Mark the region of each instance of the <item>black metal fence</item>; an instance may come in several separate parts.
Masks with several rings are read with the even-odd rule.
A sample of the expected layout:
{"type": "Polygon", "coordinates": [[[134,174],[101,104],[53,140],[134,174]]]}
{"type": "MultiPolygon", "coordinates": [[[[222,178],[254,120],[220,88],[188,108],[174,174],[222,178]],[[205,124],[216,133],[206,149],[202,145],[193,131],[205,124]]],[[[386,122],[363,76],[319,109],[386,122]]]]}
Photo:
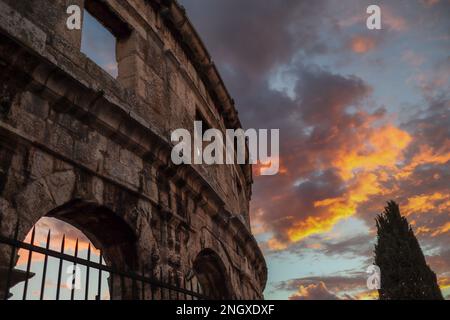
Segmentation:
{"type": "MultiPolygon", "coordinates": [[[[202,300],[208,298],[202,294],[199,283],[193,284],[192,279],[188,281],[184,276],[175,278],[164,276],[161,268],[158,276],[146,276],[144,270],[140,272],[134,272],[117,270],[103,263],[103,254],[101,250],[97,261],[93,261],[90,242],[87,251],[87,259],[79,257],[79,244],[77,239],[73,256],[65,252],[65,234],[62,239],[59,251],[50,249],[51,234],[50,229],[46,239],[45,247],[35,245],[35,227],[32,231],[30,243],[18,240],[18,226],[13,238],[0,235],[0,246],[10,246],[9,265],[1,277],[6,277],[2,283],[4,287],[0,288],[0,292],[5,300],[9,299],[11,286],[18,282],[17,278],[16,259],[18,251],[22,249],[28,252],[25,270],[20,271],[23,287],[21,295],[21,300],[27,300],[27,295],[31,273],[31,267],[33,260],[33,254],[39,254],[44,256],[41,277],[39,292],[34,294],[41,300],[45,298],[46,280],[48,273],[48,261],[50,257],[59,260],[57,275],[56,292],[53,298],[46,295],[46,299],[61,300],[62,276],[63,263],[71,263],[75,271],[77,266],[83,266],[85,270],[84,288],[84,300],[89,300],[90,294],[95,293],[95,300],[102,300],[102,284],[104,273],[108,273],[109,298],[119,300],[129,299],[138,300],[202,300]],[[95,270],[98,275],[95,280],[91,278],[91,270],[95,270]]],[[[70,292],[70,299],[75,301],[75,286],[71,285],[70,292]]],[[[17,292],[14,297],[17,299],[17,292]]]]}

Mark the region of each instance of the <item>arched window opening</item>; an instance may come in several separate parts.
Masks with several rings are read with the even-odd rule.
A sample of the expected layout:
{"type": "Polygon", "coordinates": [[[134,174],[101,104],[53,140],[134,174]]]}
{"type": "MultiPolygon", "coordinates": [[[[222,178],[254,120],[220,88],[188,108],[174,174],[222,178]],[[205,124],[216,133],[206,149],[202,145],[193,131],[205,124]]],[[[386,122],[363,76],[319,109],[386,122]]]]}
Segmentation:
{"type": "Polygon", "coordinates": [[[219,300],[232,299],[230,288],[226,274],[225,266],[220,258],[213,250],[206,249],[199,253],[194,263],[195,281],[199,284],[200,291],[203,295],[211,299],[219,300]]]}
{"type": "MultiPolygon", "coordinates": [[[[30,255],[30,251],[25,249],[19,249],[17,262],[15,268],[16,272],[23,280],[10,289],[10,300],[40,300],[110,300],[110,293],[108,283],[109,273],[104,271],[78,263],[35,252],[30,255]]],[[[106,265],[105,259],[101,255],[100,251],[83,232],[72,225],[55,218],[43,217],[35,225],[33,229],[27,235],[24,242],[43,248],[63,253],[70,256],[100,264],[106,265]]]]}

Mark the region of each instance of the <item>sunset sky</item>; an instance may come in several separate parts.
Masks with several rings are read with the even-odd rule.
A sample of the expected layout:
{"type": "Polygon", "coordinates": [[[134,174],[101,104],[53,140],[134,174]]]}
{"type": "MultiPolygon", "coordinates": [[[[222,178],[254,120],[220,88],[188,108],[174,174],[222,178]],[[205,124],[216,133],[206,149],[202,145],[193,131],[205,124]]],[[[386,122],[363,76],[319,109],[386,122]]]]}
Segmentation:
{"type": "Polygon", "coordinates": [[[265,254],[270,272],[265,298],[294,299],[328,298],[369,298],[375,295],[366,288],[366,269],[373,261],[373,245],[376,239],[374,219],[390,198],[398,201],[403,212],[412,224],[431,267],[437,274],[444,296],[450,295],[450,183],[450,104],[449,100],[450,52],[450,0],[366,1],[354,0],[334,1],[182,0],[188,15],[206,44],[231,94],[235,98],[241,121],[246,128],[280,128],[281,172],[276,176],[255,176],[251,206],[252,228],[265,254]],[[367,30],[366,25],[366,9],[371,4],[379,4],[382,11],[382,30],[367,30]]]}
{"type": "MultiPolygon", "coordinates": [[[[396,200],[412,225],[431,267],[436,273],[444,296],[450,300],[450,182],[450,0],[398,0],[394,1],[334,0],[281,0],[277,1],[245,0],[182,0],[188,15],[208,48],[236,104],[244,128],[280,129],[280,173],[275,176],[254,176],[251,216],[252,229],[266,257],[269,273],[265,297],[271,299],[372,299],[377,293],[366,288],[366,268],[373,263],[373,247],[376,240],[375,217],[390,199],[396,200]],[[382,30],[367,30],[366,25],[366,7],[376,3],[382,8],[382,30]]],[[[90,39],[83,39],[84,50],[113,75],[118,71],[109,59],[114,42],[103,33],[92,33],[90,39]]]]}

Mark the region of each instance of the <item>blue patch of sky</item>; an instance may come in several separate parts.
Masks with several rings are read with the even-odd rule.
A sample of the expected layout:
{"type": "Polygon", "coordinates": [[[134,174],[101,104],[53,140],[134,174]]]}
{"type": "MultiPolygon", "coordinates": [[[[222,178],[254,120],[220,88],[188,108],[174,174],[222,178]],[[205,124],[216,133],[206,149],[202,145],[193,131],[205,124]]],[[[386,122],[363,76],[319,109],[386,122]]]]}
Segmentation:
{"type": "MultiPolygon", "coordinates": [[[[301,249],[301,256],[290,250],[270,253],[266,253],[266,258],[268,269],[268,279],[265,294],[266,299],[287,299],[293,292],[278,290],[277,285],[279,282],[293,279],[339,273],[345,273],[345,270],[358,270],[364,273],[367,267],[366,262],[371,257],[344,255],[329,255],[318,249],[307,248],[307,245],[305,241],[305,248],[301,249]]],[[[363,220],[353,217],[338,222],[331,231],[320,235],[320,240],[316,243],[321,243],[325,238],[337,242],[361,235],[369,233],[369,228],[363,220]]],[[[361,286],[366,285],[362,282],[361,286]]]]}
{"type": "Polygon", "coordinates": [[[118,76],[118,70],[116,58],[116,39],[113,34],[91,15],[85,9],[83,18],[82,35],[81,51],[98,65],[115,78],[118,76]]]}

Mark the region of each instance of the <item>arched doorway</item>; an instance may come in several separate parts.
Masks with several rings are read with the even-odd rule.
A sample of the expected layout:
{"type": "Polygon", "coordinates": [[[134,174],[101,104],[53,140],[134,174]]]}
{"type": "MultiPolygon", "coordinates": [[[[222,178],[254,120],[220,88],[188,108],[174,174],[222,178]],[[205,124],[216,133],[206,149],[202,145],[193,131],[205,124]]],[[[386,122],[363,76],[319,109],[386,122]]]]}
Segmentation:
{"type": "MultiPolygon", "coordinates": [[[[70,256],[90,261],[113,268],[114,270],[126,272],[135,268],[137,263],[136,242],[136,236],[127,223],[119,216],[107,208],[96,204],[79,200],[74,200],[49,212],[35,223],[26,236],[25,242],[30,243],[34,233],[33,245],[63,253],[70,256]],[[50,229],[51,237],[47,236],[50,229]]],[[[29,250],[21,249],[18,253],[16,268],[22,276],[26,272],[25,280],[11,289],[12,299],[89,299],[135,299],[136,288],[132,287],[131,280],[113,275],[92,267],[88,269],[85,265],[61,258],[48,257],[45,263],[45,255],[34,252],[29,259],[29,250]],[[72,284],[76,285],[75,291],[72,284]]]]}
{"type": "MultiPolygon", "coordinates": [[[[110,293],[108,280],[110,274],[93,269],[89,269],[89,280],[86,266],[80,265],[74,266],[72,262],[61,260],[54,257],[47,257],[43,254],[33,252],[30,258],[30,250],[20,249],[17,254],[18,258],[15,268],[24,278],[21,282],[10,289],[10,300],[40,300],[67,300],[72,299],[72,285],[74,289],[73,299],[106,300],[110,300],[110,293]],[[27,268],[29,273],[27,288],[25,295],[25,275],[27,268]],[[28,266],[28,260],[30,260],[30,265],[28,266]],[[89,282],[87,287],[85,282],[89,282]]],[[[85,259],[95,262],[106,265],[105,259],[100,256],[100,251],[84,233],[72,225],[55,218],[43,217],[34,225],[34,245],[74,256],[85,259]]],[[[31,243],[33,229],[26,236],[24,242],[31,243]]]]}
{"type": "Polygon", "coordinates": [[[209,298],[215,300],[223,300],[232,298],[230,287],[225,266],[217,253],[210,249],[203,249],[197,256],[194,262],[194,272],[203,294],[209,298]]]}
{"type": "Polygon", "coordinates": [[[103,251],[104,257],[107,263],[115,268],[123,270],[131,270],[135,268],[137,263],[137,254],[135,246],[136,240],[136,235],[124,219],[106,207],[97,205],[97,204],[79,200],[74,200],[62,206],[49,212],[46,216],[55,218],[63,221],[75,227],[84,233],[95,246],[103,251]]]}

